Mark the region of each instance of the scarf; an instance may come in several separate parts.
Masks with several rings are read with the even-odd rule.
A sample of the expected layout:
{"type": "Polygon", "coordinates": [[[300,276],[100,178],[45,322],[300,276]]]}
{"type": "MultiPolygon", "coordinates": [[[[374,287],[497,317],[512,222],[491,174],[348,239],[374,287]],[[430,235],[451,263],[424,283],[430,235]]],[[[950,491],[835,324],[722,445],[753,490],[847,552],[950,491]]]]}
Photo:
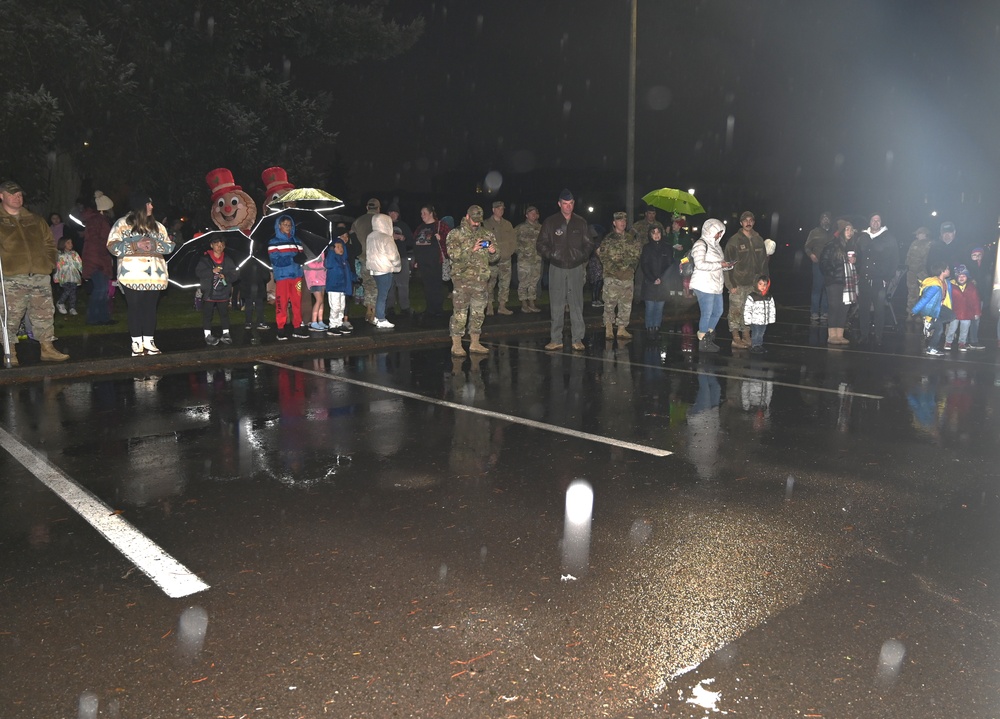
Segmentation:
{"type": "Polygon", "coordinates": [[[845,306],[857,303],[857,289],[858,283],[856,267],[851,263],[845,260],[844,265],[844,287],[842,299],[845,306]]]}

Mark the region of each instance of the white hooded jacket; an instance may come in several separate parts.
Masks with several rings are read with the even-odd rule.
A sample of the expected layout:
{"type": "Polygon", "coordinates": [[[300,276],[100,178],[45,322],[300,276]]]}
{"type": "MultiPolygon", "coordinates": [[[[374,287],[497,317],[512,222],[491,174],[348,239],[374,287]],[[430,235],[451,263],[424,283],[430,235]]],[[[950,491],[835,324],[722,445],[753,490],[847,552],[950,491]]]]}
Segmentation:
{"type": "Polygon", "coordinates": [[[392,234],[392,222],[390,216],[383,214],[374,214],[372,220],[372,232],[366,237],[366,267],[372,275],[381,275],[399,272],[401,268],[401,259],[392,234]]]}
{"type": "Polygon", "coordinates": [[[717,240],[715,236],[726,229],[724,223],[716,219],[709,219],[703,225],[701,238],[695,242],[691,250],[691,257],[694,264],[694,270],[691,276],[690,289],[712,294],[722,294],[724,285],[722,264],[725,260],[720,243],[721,236],[717,240]]]}

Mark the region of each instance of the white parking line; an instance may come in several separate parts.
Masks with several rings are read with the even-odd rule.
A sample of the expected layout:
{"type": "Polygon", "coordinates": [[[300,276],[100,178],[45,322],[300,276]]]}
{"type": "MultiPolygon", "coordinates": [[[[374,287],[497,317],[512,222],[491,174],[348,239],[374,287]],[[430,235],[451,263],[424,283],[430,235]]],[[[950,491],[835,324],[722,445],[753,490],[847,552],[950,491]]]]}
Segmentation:
{"type": "Polygon", "coordinates": [[[330,373],[317,371],[265,359],[262,363],[276,367],[381,391],[437,405],[506,421],[546,431],[570,436],[588,441],[597,442],[660,457],[672,455],[671,451],[561,427],[507,414],[428,397],[424,395],[330,373]]]}
{"type": "Polygon", "coordinates": [[[54,492],[85,520],[90,524],[169,596],[173,598],[183,597],[208,589],[209,586],[96,497],[69,477],[34,450],[0,427],[0,446],[4,449],[40,481],[54,492]]]}
{"type": "MultiPolygon", "coordinates": [[[[713,376],[719,378],[743,381],[765,381],[770,383],[774,386],[780,386],[829,394],[879,400],[885,399],[880,395],[785,382],[762,376],[724,374],[703,369],[689,369],[628,361],[629,365],[634,367],[653,368],[668,372],[684,374],[713,376]]],[[[551,352],[538,348],[510,345],[504,345],[509,348],[515,348],[520,351],[533,352],[552,355],[551,352]]],[[[600,356],[574,354],[575,358],[587,359],[608,362],[613,361],[600,356]]]]}

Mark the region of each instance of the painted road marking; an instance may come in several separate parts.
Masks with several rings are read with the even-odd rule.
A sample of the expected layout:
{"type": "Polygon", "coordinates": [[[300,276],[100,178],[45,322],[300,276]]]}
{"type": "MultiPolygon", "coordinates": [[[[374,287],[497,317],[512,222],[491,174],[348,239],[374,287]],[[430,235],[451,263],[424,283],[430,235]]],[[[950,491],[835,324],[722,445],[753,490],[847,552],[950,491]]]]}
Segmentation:
{"type": "MultiPolygon", "coordinates": [[[[746,375],[733,375],[709,371],[702,369],[687,369],[628,361],[629,366],[659,369],[668,372],[710,376],[741,381],[748,381],[769,382],[773,385],[830,394],[879,400],[884,400],[884,396],[879,395],[806,385],[784,382],[764,377],[757,377],[746,375]]],[[[522,351],[541,353],[547,355],[552,355],[553,353],[542,349],[522,346],[504,344],[505,347],[522,351]]],[[[593,355],[583,355],[575,354],[574,357],[609,362],[613,360],[593,355]]]]}
{"type": "Polygon", "coordinates": [[[481,415],[551,432],[631,450],[660,457],[672,455],[671,451],[561,427],[504,413],[487,410],[458,403],[431,398],[424,395],[330,373],[308,369],[270,360],[263,360],[263,364],[351,384],[453,409],[481,415]]]}
{"type": "Polygon", "coordinates": [[[209,586],[91,493],[69,477],[34,450],[0,427],[0,445],[33,475],[55,493],[133,563],[170,597],[180,598],[208,589],[209,586]]]}

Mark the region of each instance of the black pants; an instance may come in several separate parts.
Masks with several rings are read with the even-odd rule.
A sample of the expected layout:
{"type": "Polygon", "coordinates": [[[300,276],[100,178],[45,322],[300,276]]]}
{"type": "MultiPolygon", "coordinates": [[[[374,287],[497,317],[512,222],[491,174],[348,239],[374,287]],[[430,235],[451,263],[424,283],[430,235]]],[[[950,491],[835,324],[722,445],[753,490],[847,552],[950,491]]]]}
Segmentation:
{"type": "Polygon", "coordinates": [[[438,248],[433,246],[417,246],[414,252],[414,258],[418,264],[426,298],[427,310],[429,314],[443,314],[444,291],[442,277],[442,267],[438,248]]]}
{"type": "Polygon", "coordinates": [[[203,301],[202,309],[204,330],[211,330],[213,317],[216,311],[219,313],[222,329],[227,332],[230,328],[229,309],[229,300],[223,301],[203,301]]]}
{"type": "Polygon", "coordinates": [[[881,342],[885,323],[885,309],[886,289],[885,282],[880,280],[869,281],[863,279],[859,284],[860,327],[862,340],[874,329],[876,342],[881,342]]]}
{"type": "Polygon", "coordinates": [[[251,283],[245,288],[245,292],[243,297],[245,304],[245,323],[255,325],[264,323],[264,309],[266,306],[266,283],[251,283]]]}
{"type": "Polygon", "coordinates": [[[130,337],[153,337],[156,327],[156,315],[158,302],[161,294],[161,290],[135,290],[122,285],[121,289],[125,297],[127,305],[127,321],[130,337]]]}
{"type": "Polygon", "coordinates": [[[846,324],[849,306],[843,303],[844,284],[829,284],[825,285],[828,302],[828,327],[838,329],[846,328],[846,324]]]}

